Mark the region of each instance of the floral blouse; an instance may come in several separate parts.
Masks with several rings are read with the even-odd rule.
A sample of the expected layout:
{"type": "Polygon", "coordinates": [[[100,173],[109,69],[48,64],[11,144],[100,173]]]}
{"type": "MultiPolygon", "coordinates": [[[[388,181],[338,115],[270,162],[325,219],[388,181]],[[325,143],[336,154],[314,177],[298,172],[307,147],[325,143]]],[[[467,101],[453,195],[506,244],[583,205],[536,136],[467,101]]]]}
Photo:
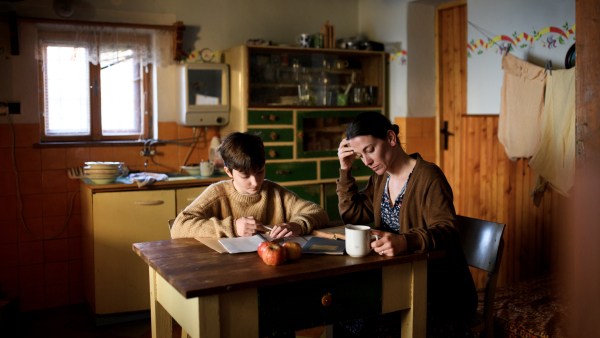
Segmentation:
{"type": "Polygon", "coordinates": [[[399,232],[399,215],[400,209],[402,205],[403,200],[406,189],[412,175],[414,167],[401,191],[396,198],[395,202],[393,207],[390,206],[389,185],[390,175],[388,174],[384,191],[381,204],[382,220],[382,231],[392,232],[398,234],[399,232]]]}

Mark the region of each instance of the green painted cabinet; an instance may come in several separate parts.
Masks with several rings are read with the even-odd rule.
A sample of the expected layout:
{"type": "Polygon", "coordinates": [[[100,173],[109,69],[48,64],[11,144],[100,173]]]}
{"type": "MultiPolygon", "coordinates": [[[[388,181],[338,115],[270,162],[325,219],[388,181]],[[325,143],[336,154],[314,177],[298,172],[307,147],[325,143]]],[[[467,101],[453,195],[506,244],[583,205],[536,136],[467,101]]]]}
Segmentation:
{"type": "Polygon", "coordinates": [[[293,146],[276,146],[267,144],[265,147],[265,160],[269,160],[293,159],[293,146]]]}
{"type": "MultiPolygon", "coordinates": [[[[322,160],[321,163],[321,168],[320,179],[326,179],[339,178],[340,174],[340,164],[339,160],[322,160]]],[[[371,169],[364,165],[364,163],[359,159],[354,161],[352,168],[352,176],[357,177],[370,176],[373,172],[371,169]]]]}
{"type": "MultiPolygon", "coordinates": [[[[339,213],[338,203],[338,199],[336,191],[337,185],[336,183],[325,183],[324,186],[324,208],[328,215],[330,221],[338,221],[342,219],[339,213]]],[[[356,182],[359,190],[363,189],[366,187],[368,180],[357,180],[356,182]]],[[[373,226],[373,223],[369,223],[368,226],[373,226]]]]}
{"type": "MultiPolygon", "coordinates": [[[[360,113],[365,110],[318,110],[314,111],[298,111],[296,114],[296,127],[298,131],[298,136],[296,140],[297,158],[337,157],[337,150],[341,141],[345,138],[344,133],[351,121],[360,113]]],[[[373,111],[381,113],[380,109],[373,111]]]]}
{"type": "Polygon", "coordinates": [[[291,110],[287,111],[266,110],[249,110],[248,113],[248,125],[293,125],[293,113],[291,110]]]}
{"type": "Polygon", "coordinates": [[[253,128],[249,128],[247,132],[255,133],[260,135],[263,143],[282,142],[289,142],[293,141],[294,137],[294,129],[289,128],[257,129],[253,128]]]}
{"type": "Polygon", "coordinates": [[[291,186],[285,187],[288,189],[297,194],[301,198],[305,200],[310,201],[316,204],[321,204],[320,196],[321,190],[320,184],[311,184],[313,185],[291,186]]]}
{"type": "Polygon", "coordinates": [[[266,169],[266,178],[272,181],[279,182],[289,182],[298,181],[317,180],[317,162],[277,162],[275,163],[266,163],[265,167],[266,169]]]}
{"type": "MultiPolygon", "coordinates": [[[[222,137],[232,132],[247,132],[259,133],[264,143],[266,166],[266,178],[294,191],[303,198],[321,204],[328,212],[333,220],[339,220],[337,213],[337,196],[330,183],[339,177],[338,147],[350,122],[361,112],[370,111],[385,114],[386,91],[385,52],[326,49],[310,49],[278,47],[268,47],[240,45],[223,51],[222,58],[230,67],[230,77],[231,106],[229,123],[221,128],[222,137]],[[350,84],[349,94],[343,94],[350,84]]],[[[373,173],[358,159],[352,172],[353,176],[365,181],[373,173]]]]}

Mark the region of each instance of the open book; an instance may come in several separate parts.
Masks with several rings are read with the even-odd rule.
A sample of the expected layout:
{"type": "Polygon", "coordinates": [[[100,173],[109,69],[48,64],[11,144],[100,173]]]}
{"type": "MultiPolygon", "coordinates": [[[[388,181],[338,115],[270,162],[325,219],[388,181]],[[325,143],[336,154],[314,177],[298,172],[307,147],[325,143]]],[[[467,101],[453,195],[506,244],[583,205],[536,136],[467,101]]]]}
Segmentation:
{"type": "Polygon", "coordinates": [[[279,239],[274,239],[268,234],[257,234],[250,237],[220,238],[221,239],[213,238],[195,238],[200,242],[216,251],[220,253],[235,253],[256,252],[258,247],[261,242],[269,241],[286,242],[296,242],[303,246],[308,240],[301,236],[286,237],[279,239]]]}
{"type": "Polygon", "coordinates": [[[317,230],[313,230],[311,234],[302,236],[286,237],[279,239],[274,239],[268,234],[259,234],[249,237],[223,238],[195,238],[200,242],[216,251],[220,253],[235,253],[252,252],[257,251],[258,246],[261,242],[268,241],[276,241],[280,242],[285,241],[291,241],[299,243],[303,247],[311,238],[316,236],[334,239],[345,239],[345,226],[339,226],[335,227],[324,228],[317,230]]]}

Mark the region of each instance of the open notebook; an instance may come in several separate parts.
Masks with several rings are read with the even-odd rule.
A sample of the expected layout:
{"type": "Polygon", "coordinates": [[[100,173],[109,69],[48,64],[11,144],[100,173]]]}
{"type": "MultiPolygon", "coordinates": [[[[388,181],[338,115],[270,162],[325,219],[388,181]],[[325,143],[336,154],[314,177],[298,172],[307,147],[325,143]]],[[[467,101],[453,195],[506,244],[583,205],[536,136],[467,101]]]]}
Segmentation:
{"type": "Polygon", "coordinates": [[[220,253],[234,253],[253,252],[257,251],[258,245],[264,241],[276,241],[280,242],[285,241],[291,241],[299,243],[303,247],[311,238],[316,236],[334,239],[345,239],[345,226],[338,226],[336,227],[323,228],[318,230],[314,230],[311,234],[302,236],[290,237],[286,237],[282,239],[274,239],[267,234],[259,234],[249,237],[223,238],[195,238],[200,242],[216,251],[220,253]]]}
{"type": "Polygon", "coordinates": [[[280,239],[274,239],[268,234],[257,234],[250,237],[222,238],[219,239],[215,238],[195,238],[200,242],[216,251],[220,253],[235,253],[256,252],[260,243],[265,241],[290,242],[296,242],[303,246],[308,240],[301,236],[287,237],[280,239]]]}

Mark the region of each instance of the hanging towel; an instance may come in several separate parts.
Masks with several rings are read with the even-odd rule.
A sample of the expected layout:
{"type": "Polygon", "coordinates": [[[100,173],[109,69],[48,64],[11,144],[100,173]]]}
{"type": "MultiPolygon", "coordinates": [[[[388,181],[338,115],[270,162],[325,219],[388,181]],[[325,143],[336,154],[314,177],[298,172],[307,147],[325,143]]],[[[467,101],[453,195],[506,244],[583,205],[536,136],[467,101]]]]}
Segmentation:
{"type": "Polygon", "coordinates": [[[504,147],[507,155],[513,162],[520,158],[533,156],[540,146],[542,116],[544,109],[544,92],[546,77],[542,68],[519,59],[511,54],[503,56],[502,65],[504,71],[499,120],[498,135],[499,141],[504,147]]]}
{"type": "Polygon", "coordinates": [[[568,70],[553,70],[552,75],[547,78],[546,96],[545,101],[546,111],[543,119],[541,145],[536,154],[531,158],[529,165],[536,173],[534,183],[535,188],[530,193],[535,205],[538,206],[544,193],[547,183],[559,193],[568,197],[568,192],[573,185],[576,159],[575,124],[576,109],[575,102],[575,67],[568,70]]]}
{"type": "Polygon", "coordinates": [[[137,183],[138,187],[144,187],[144,186],[152,184],[157,181],[162,181],[167,180],[168,176],[166,174],[152,173],[133,173],[128,176],[129,180],[133,182],[137,183]]]}

